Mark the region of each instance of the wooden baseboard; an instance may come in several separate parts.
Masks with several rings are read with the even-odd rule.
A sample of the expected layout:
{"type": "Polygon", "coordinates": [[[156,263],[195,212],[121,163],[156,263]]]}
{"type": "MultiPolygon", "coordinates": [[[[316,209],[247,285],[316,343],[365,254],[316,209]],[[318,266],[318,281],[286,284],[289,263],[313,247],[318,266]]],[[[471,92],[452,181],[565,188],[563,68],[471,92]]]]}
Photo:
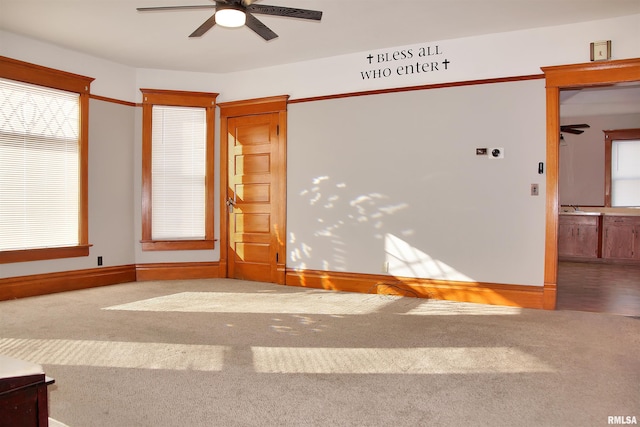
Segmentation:
{"type": "Polygon", "coordinates": [[[204,263],[192,262],[190,263],[164,263],[129,265],[50,273],[0,279],[0,301],[81,289],[131,282],[151,280],[164,280],[214,278],[220,277],[218,262],[208,262],[204,263]]]}
{"type": "Polygon", "coordinates": [[[105,267],[82,270],[70,271],[15,277],[0,279],[0,300],[6,300],[54,293],[122,283],[136,281],[136,271],[134,265],[123,265],[125,266],[105,267]]]}
{"type": "Polygon", "coordinates": [[[444,281],[390,276],[308,270],[299,271],[289,269],[286,274],[286,285],[353,292],[387,294],[456,301],[539,309],[543,308],[543,286],[514,285],[444,281]]]}
{"type": "Polygon", "coordinates": [[[186,262],[182,263],[156,263],[138,264],[135,266],[136,272],[136,281],[162,280],[182,280],[193,279],[216,278],[220,277],[220,266],[219,262],[186,262]]]}
{"type": "MultiPolygon", "coordinates": [[[[399,295],[406,296],[529,308],[549,308],[550,296],[555,291],[555,287],[546,287],[480,283],[456,282],[377,275],[306,270],[302,271],[287,269],[285,282],[287,285],[340,291],[399,295]]],[[[194,262],[190,263],[158,263],[130,265],[24,276],[0,279],[0,300],[5,300],[128,282],[156,280],[181,280],[224,277],[220,275],[220,264],[216,262],[194,262]]]]}
{"type": "Polygon", "coordinates": [[[543,308],[547,310],[556,310],[557,290],[557,283],[545,283],[543,293],[543,308]]]}
{"type": "Polygon", "coordinates": [[[605,258],[583,257],[578,257],[560,256],[558,259],[559,262],[574,262],[585,263],[600,264],[623,265],[640,265],[640,259],[618,258],[605,258]]]}

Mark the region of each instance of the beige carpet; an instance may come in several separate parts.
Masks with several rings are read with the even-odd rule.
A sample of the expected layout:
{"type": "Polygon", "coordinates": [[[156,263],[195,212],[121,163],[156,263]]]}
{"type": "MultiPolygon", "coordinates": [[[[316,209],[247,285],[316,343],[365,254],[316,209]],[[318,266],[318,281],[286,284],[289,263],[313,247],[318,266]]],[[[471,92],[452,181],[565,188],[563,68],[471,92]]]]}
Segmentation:
{"type": "Polygon", "coordinates": [[[0,353],[40,364],[57,383],[50,387],[50,417],[70,427],[101,426],[452,426],[607,426],[609,416],[640,416],[640,319],[603,314],[532,310],[375,295],[330,292],[250,282],[220,279],[136,283],[0,302],[0,353]]]}

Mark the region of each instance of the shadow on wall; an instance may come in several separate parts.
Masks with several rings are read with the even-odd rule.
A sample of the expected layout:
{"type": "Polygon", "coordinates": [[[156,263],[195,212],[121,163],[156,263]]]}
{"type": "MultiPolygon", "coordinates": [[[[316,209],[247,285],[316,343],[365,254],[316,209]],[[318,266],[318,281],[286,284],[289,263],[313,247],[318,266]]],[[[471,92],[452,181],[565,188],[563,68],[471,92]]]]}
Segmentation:
{"type": "Polygon", "coordinates": [[[394,276],[470,282],[475,280],[411,244],[406,240],[411,237],[418,238],[419,231],[408,226],[420,223],[409,217],[410,205],[401,201],[395,202],[386,194],[375,192],[360,194],[351,190],[345,182],[334,183],[329,176],[320,176],[312,179],[312,185],[299,192],[299,196],[307,200],[309,209],[296,215],[306,216],[298,220],[301,225],[297,230],[289,231],[289,266],[298,270],[316,270],[374,274],[380,273],[394,276]]]}

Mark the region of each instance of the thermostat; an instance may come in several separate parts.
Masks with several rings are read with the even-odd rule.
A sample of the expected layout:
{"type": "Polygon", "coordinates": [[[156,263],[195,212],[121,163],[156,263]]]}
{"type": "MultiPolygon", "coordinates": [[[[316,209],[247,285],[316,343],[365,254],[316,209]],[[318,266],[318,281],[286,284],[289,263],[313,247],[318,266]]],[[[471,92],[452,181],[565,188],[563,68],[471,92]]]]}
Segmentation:
{"type": "Polygon", "coordinates": [[[489,158],[500,159],[504,158],[504,148],[500,147],[496,147],[498,148],[490,148],[489,151],[489,158]]]}

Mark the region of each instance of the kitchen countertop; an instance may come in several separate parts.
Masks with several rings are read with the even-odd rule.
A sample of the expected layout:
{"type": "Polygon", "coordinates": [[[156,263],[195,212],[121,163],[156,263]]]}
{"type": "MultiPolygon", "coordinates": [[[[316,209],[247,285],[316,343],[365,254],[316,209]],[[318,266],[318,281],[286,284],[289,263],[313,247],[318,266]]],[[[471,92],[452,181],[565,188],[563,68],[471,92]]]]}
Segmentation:
{"type": "Polygon", "coordinates": [[[635,210],[635,209],[628,212],[604,212],[582,211],[560,211],[558,215],[588,216],[640,216],[640,210],[635,210]]]}

